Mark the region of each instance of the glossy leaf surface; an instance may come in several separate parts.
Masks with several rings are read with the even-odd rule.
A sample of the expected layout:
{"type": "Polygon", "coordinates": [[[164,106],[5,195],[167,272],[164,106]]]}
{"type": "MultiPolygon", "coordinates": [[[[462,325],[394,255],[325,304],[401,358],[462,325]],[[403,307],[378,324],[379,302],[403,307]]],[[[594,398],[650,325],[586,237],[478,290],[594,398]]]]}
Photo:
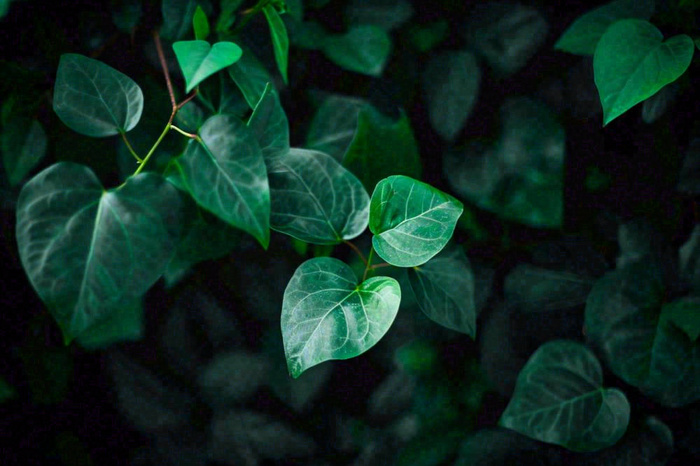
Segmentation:
{"type": "Polygon", "coordinates": [[[374,76],[380,76],[391,52],[391,39],[385,31],[375,26],[369,25],[352,26],[346,34],[328,36],[323,45],[323,52],[328,58],[342,68],[359,73],[374,76]]]}
{"type": "Polygon", "coordinates": [[[474,276],[468,259],[460,246],[452,245],[447,247],[436,256],[421,266],[408,269],[409,282],[421,310],[432,320],[443,326],[470,335],[473,339],[476,334],[476,319],[477,315],[474,290],[474,276]]]}
{"type": "Polygon", "coordinates": [[[293,148],[286,154],[270,162],[268,172],[272,201],[271,217],[270,222],[273,229],[310,243],[319,244],[336,244],[359,236],[367,227],[369,215],[369,197],[359,180],[331,157],[320,152],[293,148]]]}
{"type": "Polygon", "coordinates": [[[5,123],[0,134],[0,149],[7,178],[11,186],[17,186],[45,156],[47,145],[46,133],[39,121],[20,117],[16,117],[5,123]]]}
{"type": "Polygon", "coordinates": [[[654,13],[655,5],[654,0],[616,0],[592,10],[576,19],[561,36],[554,47],[559,50],[580,55],[593,55],[599,40],[609,27],[617,21],[629,18],[649,20],[654,13]]]}
{"type": "Polygon", "coordinates": [[[263,12],[267,20],[269,26],[275,59],[279,70],[285,83],[287,82],[288,53],[289,49],[289,40],[284,22],[273,5],[269,4],[263,7],[263,12]]]}
{"type": "Polygon", "coordinates": [[[627,19],[616,22],[608,28],[601,38],[596,49],[593,62],[595,81],[603,108],[605,125],[625,112],[635,105],[653,95],[663,87],[679,78],[688,69],[694,52],[694,43],[688,35],[678,35],[664,41],[661,32],[649,22],[636,19],[627,19]]]}
{"type": "Polygon", "coordinates": [[[281,105],[278,94],[274,87],[268,83],[260,99],[247,123],[254,133],[262,150],[263,156],[267,163],[276,157],[285,154],[289,149],[289,124],[285,112],[281,105]]]}
{"type": "Polygon", "coordinates": [[[242,56],[242,51],[239,46],[231,42],[220,42],[216,43],[212,46],[208,42],[201,40],[193,41],[182,41],[173,43],[173,48],[186,82],[186,92],[189,92],[201,82],[213,74],[235,63],[242,56]]]}
{"type": "Polygon", "coordinates": [[[289,372],[295,379],[305,370],[327,360],[352,358],[367,351],[381,339],[394,321],[401,299],[401,291],[397,281],[388,277],[373,277],[359,284],[351,268],[338,259],[324,257],[307,260],[296,270],[285,291],[281,319],[282,334],[289,372]]]}
{"type": "Polygon", "coordinates": [[[451,238],[457,221],[463,210],[463,204],[451,196],[429,185],[405,176],[399,175],[389,177],[378,183],[371,197],[369,228],[374,235],[372,241],[373,246],[378,255],[387,262],[398,267],[412,267],[422,265],[441,251],[451,238]]]}
{"type": "Polygon", "coordinates": [[[70,340],[109,316],[118,308],[131,304],[149,289],[162,274],[172,254],[180,229],[180,200],[177,191],[159,175],[144,174],[131,178],[119,188],[105,191],[91,170],[83,166],[70,163],[59,163],[44,170],[26,184],[20,194],[17,206],[17,235],[20,258],[31,283],[63,330],[66,340],[70,340]]]}
{"type": "Polygon", "coordinates": [[[53,96],[53,109],[62,121],[71,129],[81,134],[94,137],[103,137],[129,131],[139,122],[143,108],[143,93],[137,84],[130,78],[124,74],[97,60],[77,54],[63,54],[59,62],[53,96]]]}
{"type": "Polygon", "coordinates": [[[266,169],[262,154],[255,137],[242,121],[231,115],[215,115],[207,120],[201,128],[199,134],[201,141],[190,141],[183,155],[172,162],[177,173],[172,175],[176,186],[183,185],[199,205],[213,213],[224,221],[251,234],[265,249],[269,242],[269,226],[270,204],[269,188],[266,169]]]}
{"type": "Polygon", "coordinates": [[[530,358],[518,376],[514,394],[499,422],[501,426],[512,429],[534,439],[563,446],[575,451],[595,451],[615,444],[625,432],[629,423],[630,407],[626,397],[620,390],[604,388],[601,366],[593,353],[580,343],[566,340],[545,342],[530,358]]]}

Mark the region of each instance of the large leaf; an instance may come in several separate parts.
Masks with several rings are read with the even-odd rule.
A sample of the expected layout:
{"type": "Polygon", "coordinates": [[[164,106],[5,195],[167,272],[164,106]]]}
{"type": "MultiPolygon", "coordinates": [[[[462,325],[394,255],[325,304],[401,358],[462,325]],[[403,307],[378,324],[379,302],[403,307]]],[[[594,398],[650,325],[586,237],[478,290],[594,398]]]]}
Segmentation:
{"type": "Polygon", "coordinates": [[[255,56],[251,50],[245,48],[241,57],[238,61],[228,68],[229,75],[239,88],[250,107],[254,109],[260,100],[268,83],[273,81],[267,70],[255,56]]]}
{"type": "Polygon", "coordinates": [[[284,154],[290,149],[289,140],[289,124],[285,112],[281,105],[278,94],[272,85],[268,83],[247,124],[253,131],[261,148],[264,159],[269,162],[276,157],[284,154]]]}
{"type": "Polygon", "coordinates": [[[423,75],[423,86],[428,107],[428,113],[432,126],[444,139],[451,140],[459,133],[470,114],[477,100],[480,80],[480,69],[474,55],[467,51],[451,51],[431,56],[423,75]]]}
{"type": "Polygon", "coordinates": [[[575,451],[595,451],[615,444],[625,432],[629,422],[630,406],[624,394],[620,390],[603,388],[602,369],[594,354],[582,344],[566,340],[558,340],[545,343],[530,357],[518,376],[514,394],[499,422],[501,426],[515,430],[529,437],[546,442],[560,445],[575,451]]]}
{"type": "Polygon", "coordinates": [[[3,159],[3,163],[8,180],[11,186],[17,186],[46,155],[47,142],[46,134],[40,123],[36,120],[20,117],[16,117],[4,123],[0,137],[0,149],[3,159]]]}
{"type": "Polygon", "coordinates": [[[647,258],[627,265],[607,274],[596,282],[588,298],[585,317],[586,334],[590,342],[600,349],[606,362],[612,371],[628,383],[639,388],[647,395],[664,405],[674,407],[684,406],[700,399],[700,341],[691,339],[693,328],[698,322],[688,313],[698,313],[697,301],[687,300],[678,301],[668,304],[663,303],[665,291],[659,267],[647,258]]]}
{"type": "Polygon", "coordinates": [[[629,18],[650,19],[654,12],[655,4],[654,0],[617,0],[594,9],[576,19],[562,35],[554,46],[558,50],[580,55],[593,55],[598,42],[609,26],[619,20],[629,18]]]}
{"type": "Polygon", "coordinates": [[[173,43],[173,49],[186,81],[186,92],[189,92],[201,82],[213,74],[231,65],[240,59],[243,53],[241,48],[237,45],[231,42],[220,42],[216,43],[212,46],[208,42],[201,40],[196,40],[192,41],[182,41],[173,43]]]}
{"type": "Polygon", "coordinates": [[[358,127],[358,118],[361,111],[368,103],[361,99],[339,95],[331,95],[323,100],[311,122],[306,141],[306,148],[320,151],[329,154],[337,160],[341,161],[354,138],[358,127]]]}
{"type": "Polygon", "coordinates": [[[331,157],[319,152],[293,148],[286,154],[270,162],[268,171],[272,202],[270,223],[273,229],[310,243],[319,244],[335,244],[358,236],[367,228],[369,213],[369,197],[359,180],[331,157]]]}
{"type": "Polygon", "coordinates": [[[24,268],[33,286],[63,330],[66,340],[70,340],[144,294],[162,274],[172,254],[180,228],[180,199],[176,190],[159,175],[143,174],[130,178],[124,185],[106,192],[93,173],[87,167],[69,163],[59,163],[44,170],[26,184],[20,194],[17,206],[17,234],[19,253],[24,268]]]}
{"type": "Polygon", "coordinates": [[[379,256],[390,264],[401,267],[412,267],[422,265],[441,251],[452,236],[457,221],[463,210],[463,204],[451,196],[429,185],[402,175],[395,175],[387,178],[378,183],[371,197],[369,228],[374,235],[372,241],[373,246],[379,256]]]}
{"type": "Polygon", "coordinates": [[[476,320],[477,314],[475,302],[474,277],[469,261],[461,247],[454,245],[447,247],[439,254],[420,267],[408,269],[409,282],[421,309],[430,319],[445,327],[467,334],[474,338],[476,333],[476,320]]]}
{"type": "Polygon", "coordinates": [[[322,50],[328,58],[342,68],[359,73],[379,77],[382,73],[391,51],[391,39],[385,31],[378,27],[370,25],[358,25],[350,28],[347,33],[340,35],[331,35],[326,37],[322,50]]]}
{"type": "Polygon", "coordinates": [[[276,9],[273,5],[269,4],[263,7],[263,12],[266,18],[270,28],[271,37],[275,59],[279,70],[285,83],[287,82],[288,53],[289,47],[289,41],[285,25],[276,9]]]}
{"type": "Polygon", "coordinates": [[[616,22],[608,28],[599,41],[595,51],[593,64],[595,79],[604,113],[604,126],[635,105],[653,95],[663,87],[679,78],[687,69],[692,59],[694,51],[693,39],[686,35],[677,35],[663,42],[663,34],[652,24],[646,21],[637,19],[627,19],[616,22]]]}
{"type": "Polygon", "coordinates": [[[63,54],[59,62],[53,96],[53,109],[62,121],[74,131],[91,137],[101,137],[114,135],[131,130],[139,121],[143,108],[143,93],[137,84],[126,75],[97,60],[77,54],[63,54]]]}
{"type": "Polygon", "coordinates": [[[357,130],[354,137],[343,158],[343,164],[360,178],[367,190],[371,191],[380,180],[392,175],[404,175],[420,179],[422,169],[419,155],[418,146],[410,126],[410,121],[406,114],[402,112],[400,118],[395,121],[379,112],[371,105],[367,105],[360,112],[357,123],[357,130]]]}
{"type": "Polygon", "coordinates": [[[191,140],[183,155],[171,163],[178,172],[171,175],[176,186],[184,186],[200,206],[210,211],[226,222],[249,233],[258,240],[263,247],[267,248],[269,241],[270,196],[265,164],[262,153],[253,133],[242,121],[231,115],[216,115],[209,118],[200,129],[199,140],[191,140]]]}
{"type": "Polygon", "coordinates": [[[359,284],[351,268],[335,258],[322,257],[306,261],[296,270],[285,291],[281,319],[282,334],[289,372],[295,379],[305,370],[327,360],[352,358],[368,350],[382,338],[393,322],[398,310],[401,298],[401,291],[397,281],[388,277],[373,277],[359,284]]]}

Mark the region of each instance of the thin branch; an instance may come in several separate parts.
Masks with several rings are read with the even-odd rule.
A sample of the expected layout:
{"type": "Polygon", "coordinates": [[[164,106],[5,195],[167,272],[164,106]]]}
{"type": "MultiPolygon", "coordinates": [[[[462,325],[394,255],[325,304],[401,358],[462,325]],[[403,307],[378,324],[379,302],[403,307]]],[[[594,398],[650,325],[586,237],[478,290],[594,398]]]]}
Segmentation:
{"type": "Polygon", "coordinates": [[[180,110],[183,106],[193,99],[197,94],[199,89],[195,88],[190,95],[183,100],[183,101],[176,105],[176,110],[180,110]]]}
{"type": "Polygon", "coordinates": [[[120,132],[122,138],[126,146],[129,151],[136,159],[140,164],[144,160],[140,158],[135,151],[129,141],[127,137],[125,132],[120,132]]]}
{"type": "Polygon", "coordinates": [[[366,266],[368,265],[367,260],[358,247],[351,242],[347,240],[344,240],[344,243],[350,247],[359,257],[365,265],[366,266]]]}
{"type": "Polygon", "coordinates": [[[381,263],[373,265],[368,268],[371,270],[373,270],[384,267],[388,267],[392,266],[391,264],[384,262],[385,263],[381,263]]]}
{"type": "Polygon", "coordinates": [[[160,37],[157,31],[153,31],[153,35],[156,46],[159,59],[162,68],[165,76],[168,93],[170,97],[172,107],[174,112],[176,111],[177,105],[169,73],[168,67],[163,50],[160,39],[160,37]]]}

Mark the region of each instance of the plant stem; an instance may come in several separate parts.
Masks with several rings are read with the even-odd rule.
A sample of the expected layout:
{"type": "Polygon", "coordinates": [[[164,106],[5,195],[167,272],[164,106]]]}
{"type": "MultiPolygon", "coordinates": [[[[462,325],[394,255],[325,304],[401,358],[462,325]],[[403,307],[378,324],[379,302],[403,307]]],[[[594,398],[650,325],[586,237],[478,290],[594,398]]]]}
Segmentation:
{"type": "Polygon", "coordinates": [[[168,69],[159,35],[157,31],[153,31],[153,35],[156,46],[159,59],[162,68],[165,76],[168,92],[173,109],[177,109],[177,105],[168,69]]]}
{"type": "Polygon", "coordinates": [[[197,134],[189,133],[171,124],[170,127],[173,130],[189,138],[195,139],[199,136],[195,135],[197,134]]]}
{"type": "Polygon", "coordinates": [[[351,242],[347,240],[344,240],[344,243],[350,247],[359,257],[365,265],[366,266],[368,265],[367,260],[358,247],[351,242]]]}
{"type": "Polygon", "coordinates": [[[151,157],[162,140],[171,128],[171,120],[166,125],[163,131],[159,137],[149,151],[132,176],[138,175],[143,169],[151,157]]]}
{"type": "Polygon", "coordinates": [[[374,249],[375,248],[371,247],[365,269],[363,274],[362,281],[363,282],[366,280],[367,274],[371,267],[371,262],[373,257],[374,249]]]}
{"type": "Polygon", "coordinates": [[[376,264],[370,267],[370,270],[375,270],[379,268],[386,267],[390,267],[391,265],[391,264],[384,262],[382,263],[376,264]]]}
{"type": "Polygon", "coordinates": [[[126,146],[129,151],[136,159],[140,164],[144,160],[140,158],[135,151],[129,141],[127,137],[125,132],[120,132],[122,138],[126,146]]]}

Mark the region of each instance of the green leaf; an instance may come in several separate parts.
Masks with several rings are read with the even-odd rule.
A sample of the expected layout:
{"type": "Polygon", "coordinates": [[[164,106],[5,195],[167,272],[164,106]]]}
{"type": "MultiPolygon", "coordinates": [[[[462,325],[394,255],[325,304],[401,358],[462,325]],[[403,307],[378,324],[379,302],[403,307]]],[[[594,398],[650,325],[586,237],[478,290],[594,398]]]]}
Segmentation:
{"type": "Polygon", "coordinates": [[[376,0],[369,2],[362,0],[352,0],[347,6],[345,10],[345,14],[350,24],[365,25],[373,25],[381,28],[387,31],[397,28],[410,19],[414,12],[411,3],[405,0],[376,0]]]}
{"type": "Polygon", "coordinates": [[[268,162],[278,156],[283,155],[288,152],[290,147],[289,140],[289,124],[285,112],[281,105],[277,92],[272,85],[268,83],[247,124],[252,130],[256,137],[261,148],[264,159],[268,162]]]}
{"type": "Polygon", "coordinates": [[[692,39],[686,35],[677,35],[664,42],[661,32],[649,22],[636,19],[627,19],[616,22],[608,28],[601,38],[595,51],[593,64],[595,81],[604,113],[604,126],[638,103],[652,96],[663,87],[679,78],[687,69],[692,59],[694,48],[692,39]]]}
{"type": "Polygon", "coordinates": [[[186,92],[189,92],[201,82],[213,74],[231,65],[241,58],[242,50],[239,46],[231,42],[219,42],[211,46],[208,42],[200,40],[193,41],[181,41],[173,44],[173,48],[186,82],[186,92]]]}
{"type": "Polygon", "coordinates": [[[617,0],[592,10],[576,19],[562,35],[554,46],[555,49],[578,55],[593,55],[600,39],[609,27],[617,21],[629,18],[649,20],[654,13],[655,7],[655,0],[617,0]]]}
{"type": "Polygon", "coordinates": [[[220,6],[220,11],[216,26],[216,31],[219,33],[227,32],[235,22],[235,14],[244,1],[245,0],[222,0],[220,6]]]}
{"type": "Polygon", "coordinates": [[[445,327],[467,334],[474,338],[476,334],[476,320],[477,314],[474,296],[474,278],[471,266],[462,248],[456,245],[446,247],[442,252],[421,266],[408,269],[409,283],[416,297],[419,307],[430,319],[445,327]]]}
{"type": "Polygon", "coordinates": [[[0,19],[4,18],[7,14],[9,10],[10,5],[12,1],[13,0],[1,0],[0,3],[0,19]]]}
{"type": "Polygon", "coordinates": [[[455,138],[464,125],[472,110],[477,100],[480,80],[480,69],[474,55],[467,51],[451,51],[431,56],[423,75],[423,87],[428,108],[428,113],[432,126],[444,139],[451,140],[455,138]]]}
{"type": "Polygon", "coordinates": [[[0,404],[16,396],[16,391],[5,379],[0,377],[0,404]]]}
{"type": "Polygon", "coordinates": [[[369,196],[358,179],[327,154],[303,149],[292,148],[288,153],[269,162],[268,172],[272,202],[270,223],[273,229],[313,244],[336,244],[359,236],[367,227],[369,215],[369,196]]]}
{"type": "Polygon", "coordinates": [[[40,123],[36,120],[19,117],[15,117],[4,124],[0,136],[0,148],[2,152],[4,168],[11,186],[17,186],[45,156],[47,145],[46,133],[40,123]]]}
{"type": "Polygon", "coordinates": [[[109,136],[128,131],[135,127],[139,121],[143,108],[143,93],[137,84],[126,75],[97,60],[77,54],[63,54],[60,59],[54,88],[53,109],[59,117],[68,127],[77,132],[88,136],[97,137],[109,136]]]}
{"type": "Polygon", "coordinates": [[[373,234],[372,243],[378,255],[392,265],[400,267],[414,267],[423,264],[441,251],[451,238],[458,219],[464,209],[462,203],[445,193],[429,185],[405,176],[398,175],[389,177],[378,183],[371,197],[369,227],[373,234]]]}
{"type": "Polygon", "coordinates": [[[329,59],[339,66],[350,71],[373,76],[380,76],[382,73],[391,51],[391,38],[383,29],[370,25],[352,26],[344,35],[329,35],[324,42],[322,50],[329,59]]]}
{"type": "Polygon", "coordinates": [[[84,332],[77,336],[77,341],[82,347],[91,350],[98,350],[106,348],[112,344],[119,343],[126,341],[136,341],[143,337],[145,328],[143,312],[144,312],[142,300],[139,298],[118,308],[113,311],[103,320],[97,323],[84,332]]]}
{"type": "Polygon", "coordinates": [[[620,390],[603,388],[602,369],[594,354],[582,344],[566,340],[558,340],[545,343],[530,357],[518,376],[513,396],[498,424],[534,439],[563,446],[572,450],[582,452],[595,451],[615,444],[625,432],[629,422],[630,406],[624,394],[620,390]]]}
{"type": "Polygon", "coordinates": [[[504,287],[504,294],[508,303],[517,306],[520,311],[536,313],[563,309],[584,304],[593,284],[593,280],[585,278],[567,271],[551,270],[526,264],[519,264],[506,276],[504,287]]]}
{"type": "Polygon", "coordinates": [[[260,100],[266,87],[267,83],[272,82],[272,78],[266,69],[249,49],[244,49],[243,55],[238,61],[228,68],[229,75],[239,88],[251,109],[254,109],[260,100]]]}
{"type": "Polygon", "coordinates": [[[288,81],[287,74],[289,41],[286,28],[279,14],[273,5],[269,4],[262,9],[269,25],[275,58],[279,70],[285,83],[288,81]]]}
{"type": "Polygon", "coordinates": [[[448,23],[444,18],[424,25],[415,25],[410,28],[409,37],[411,42],[418,51],[424,53],[434,48],[448,36],[449,32],[449,27],[448,23]]]}
{"type": "Polygon", "coordinates": [[[284,293],[281,321],[282,334],[289,372],[295,379],[306,369],[328,360],[337,359],[347,359],[360,355],[376,344],[385,334],[393,322],[398,310],[401,298],[401,291],[397,281],[388,277],[373,277],[359,284],[354,274],[348,265],[334,258],[314,258],[303,263],[293,275],[284,293]]]}
{"type": "Polygon", "coordinates": [[[129,178],[121,187],[105,191],[91,170],[83,166],[70,163],[58,163],[44,170],[27,183],[20,193],[17,205],[17,237],[20,260],[33,286],[61,327],[67,342],[144,294],[162,274],[172,254],[181,228],[179,193],[160,176],[148,173],[129,178]]]}
{"type": "Polygon", "coordinates": [[[250,109],[242,94],[234,83],[225,73],[219,72],[211,79],[207,79],[198,86],[197,100],[213,114],[230,114],[242,118],[248,115],[250,109]]]}
{"type": "Polygon", "coordinates": [[[585,327],[588,340],[601,350],[604,360],[612,371],[626,382],[640,389],[644,394],[666,406],[679,407],[692,403],[700,399],[700,341],[691,339],[689,335],[697,323],[694,319],[680,318],[694,301],[684,300],[663,306],[665,291],[660,267],[646,256],[643,260],[634,261],[621,268],[607,274],[597,281],[588,298],[585,314],[585,327]]]}
{"type": "Polygon", "coordinates": [[[171,175],[176,186],[183,185],[200,206],[208,210],[224,221],[251,234],[266,249],[269,243],[270,196],[266,169],[261,150],[253,134],[242,121],[231,115],[216,115],[209,118],[200,129],[200,141],[191,140],[183,155],[171,162],[176,172],[171,175]]]}
{"type": "Polygon", "coordinates": [[[117,4],[113,3],[112,16],[112,20],[119,31],[129,34],[136,28],[143,15],[142,5],[139,0],[126,0],[117,4]]]}
{"type": "Polygon", "coordinates": [[[206,14],[200,5],[197,5],[193,17],[193,27],[195,35],[195,39],[199,41],[205,41],[210,33],[210,28],[208,19],[206,14]]]}
{"type": "Polygon", "coordinates": [[[160,35],[165,39],[171,41],[176,41],[184,37],[190,30],[198,2],[194,0],[163,0],[161,6],[163,21],[163,25],[160,31],[160,35]]]}
{"type": "Polygon", "coordinates": [[[420,178],[422,172],[418,147],[410,125],[410,121],[406,114],[402,112],[399,119],[395,121],[377,111],[374,107],[367,105],[359,114],[356,133],[343,158],[343,165],[359,177],[368,191],[372,190],[379,181],[391,175],[399,174],[416,178],[420,178]]]}
{"type": "Polygon", "coordinates": [[[661,314],[661,319],[665,319],[682,330],[689,337],[691,341],[696,342],[700,334],[700,299],[696,298],[683,298],[667,304],[663,306],[661,314]]]}
{"type": "Polygon", "coordinates": [[[356,98],[339,95],[331,95],[323,100],[311,122],[306,141],[306,147],[315,150],[329,154],[338,161],[342,161],[345,154],[355,136],[358,125],[358,118],[361,111],[368,103],[363,100],[356,98]]]}

